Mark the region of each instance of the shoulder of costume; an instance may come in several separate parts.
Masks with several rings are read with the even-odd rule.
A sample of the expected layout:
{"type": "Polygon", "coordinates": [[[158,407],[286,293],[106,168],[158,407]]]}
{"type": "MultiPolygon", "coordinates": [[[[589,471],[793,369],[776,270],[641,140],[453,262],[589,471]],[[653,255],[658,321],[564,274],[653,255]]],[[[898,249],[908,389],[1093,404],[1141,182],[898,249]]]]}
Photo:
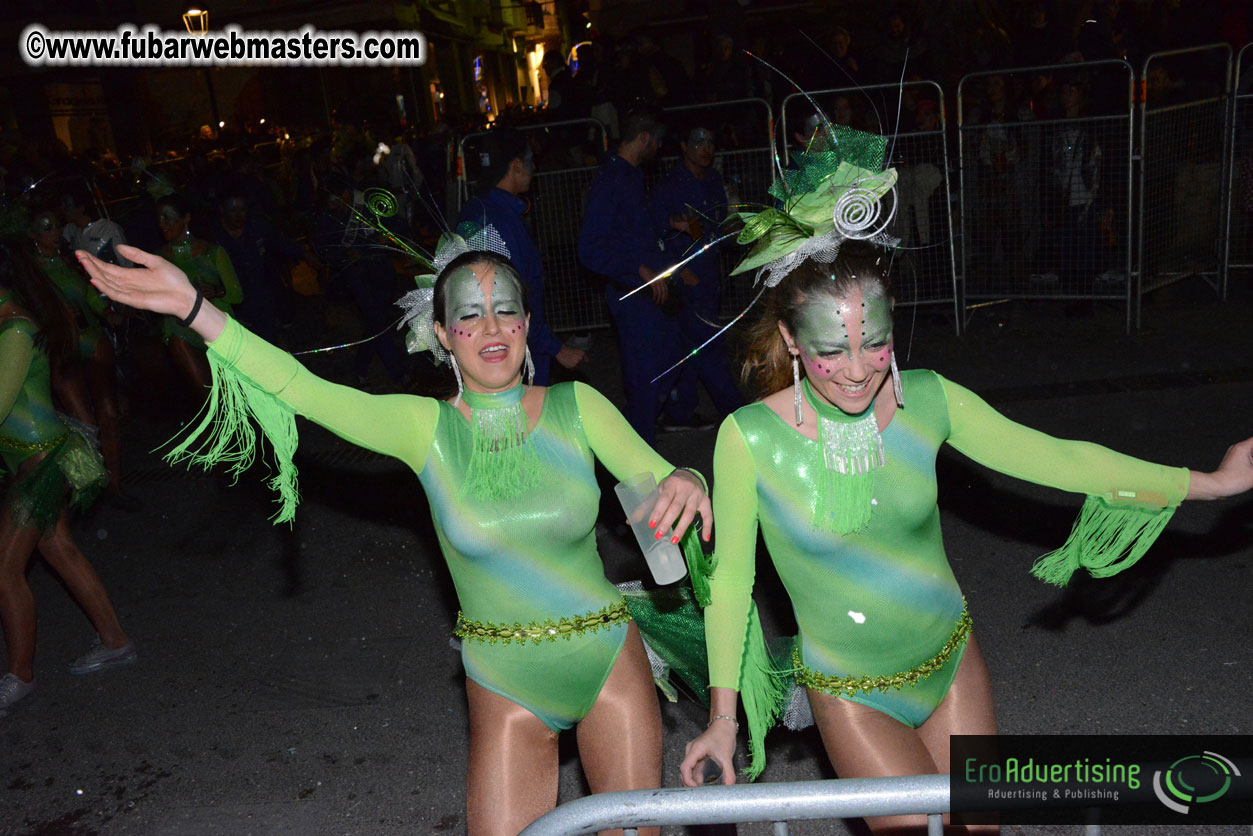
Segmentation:
{"type": "Polygon", "coordinates": [[[37,325],[31,318],[21,315],[14,314],[0,317],[0,333],[5,333],[11,330],[25,334],[33,339],[39,330],[37,325]]]}
{"type": "Polygon", "coordinates": [[[545,400],[555,397],[562,399],[568,399],[572,401],[576,398],[576,385],[581,385],[596,391],[594,388],[579,381],[566,381],[548,385],[545,389],[545,400]]]}
{"type": "MultiPolygon", "coordinates": [[[[939,373],[929,369],[913,368],[915,369],[905,369],[900,371],[902,389],[908,392],[912,391],[922,395],[927,392],[932,391],[939,393],[942,389],[942,383],[944,379],[939,373]]],[[[905,404],[907,409],[909,403],[909,398],[906,394],[905,404]]]]}

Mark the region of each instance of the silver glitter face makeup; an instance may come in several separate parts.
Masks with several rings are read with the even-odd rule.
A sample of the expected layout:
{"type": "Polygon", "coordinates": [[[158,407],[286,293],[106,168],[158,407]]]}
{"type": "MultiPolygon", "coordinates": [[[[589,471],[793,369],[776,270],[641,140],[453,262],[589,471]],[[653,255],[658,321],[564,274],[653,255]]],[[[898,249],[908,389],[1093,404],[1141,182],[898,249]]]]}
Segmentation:
{"type": "Polygon", "coordinates": [[[490,308],[504,330],[516,330],[524,326],[523,290],[516,278],[504,270],[492,270],[481,265],[463,265],[448,276],[446,291],[446,319],[449,332],[455,336],[466,338],[472,337],[490,308]],[[484,293],[484,285],[490,285],[491,300],[487,299],[484,293]],[[494,280],[489,282],[480,279],[494,272],[494,280]]]}

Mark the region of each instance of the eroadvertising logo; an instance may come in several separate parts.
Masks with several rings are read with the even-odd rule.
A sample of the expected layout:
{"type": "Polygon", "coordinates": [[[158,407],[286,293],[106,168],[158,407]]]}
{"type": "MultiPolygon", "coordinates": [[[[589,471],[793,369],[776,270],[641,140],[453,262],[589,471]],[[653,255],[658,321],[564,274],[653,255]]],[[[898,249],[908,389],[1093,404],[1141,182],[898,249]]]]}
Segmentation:
{"type": "Polygon", "coordinates": [[[1231,760],[1214,752],[1206,751],[1199,755],[1189,755],[1176,760],[1168,769],[1154,771],[1153,788],[1159,801],[1168,808],[1186,816],[1190,811],[1190,805],[1207,803],[1219,800],[1231,789],[1233,777],[1242,777],[1238,768],[1231,760]]]}
{"type": "Polygon", "coordinates": [[[1249,736],[953,736],[950,769],[951,807],[957,820],[970,824],[998,821],[1003,824],[1076,824],[1091,823],[1143,825],[1156,824],[1253,824],[1253,779],[1246,777],[1253,768],[1253,737],[1249,736]]]}

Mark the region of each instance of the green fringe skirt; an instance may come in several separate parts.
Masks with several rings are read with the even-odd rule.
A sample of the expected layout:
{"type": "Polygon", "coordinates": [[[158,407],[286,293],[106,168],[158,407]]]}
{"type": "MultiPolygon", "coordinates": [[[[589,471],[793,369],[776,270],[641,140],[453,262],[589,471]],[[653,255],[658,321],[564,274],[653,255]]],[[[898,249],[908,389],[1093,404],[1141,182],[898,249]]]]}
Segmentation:
{"type": "Polygon", "coordinates": [[[80,510],[89,506],[109,481],[100,454],[81,432],[70,428],[60,443],[49,452],[31,471],[16,478],[4,497],[4,505],[16,529],[33,525],[42,531],[57,520],[66,506],[80,510]]]}

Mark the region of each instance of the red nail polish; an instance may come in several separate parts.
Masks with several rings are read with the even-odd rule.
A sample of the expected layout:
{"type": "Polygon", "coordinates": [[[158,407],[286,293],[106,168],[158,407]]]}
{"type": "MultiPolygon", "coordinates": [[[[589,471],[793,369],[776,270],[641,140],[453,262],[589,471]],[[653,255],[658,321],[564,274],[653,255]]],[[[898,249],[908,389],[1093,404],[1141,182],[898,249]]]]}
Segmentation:
{"type": "Polygon", "coordinates": [[[652,528],[656,528],[657,524],[657,520],[650,520],[649,523],[649,527],[652,528]]]}
{"type": "Polygon", "coordinates": [[[676,544],[678,543],[680,539],[678,535],[675,535],[671,537],[671,542],[672,544],[676,544]]]}
{"type": "Polygon", "coordinates": [[[663,532],[659,531],[658,531],[655,536],[656,541],[657,540],[661,540],[663,536],[663,532]]]}

